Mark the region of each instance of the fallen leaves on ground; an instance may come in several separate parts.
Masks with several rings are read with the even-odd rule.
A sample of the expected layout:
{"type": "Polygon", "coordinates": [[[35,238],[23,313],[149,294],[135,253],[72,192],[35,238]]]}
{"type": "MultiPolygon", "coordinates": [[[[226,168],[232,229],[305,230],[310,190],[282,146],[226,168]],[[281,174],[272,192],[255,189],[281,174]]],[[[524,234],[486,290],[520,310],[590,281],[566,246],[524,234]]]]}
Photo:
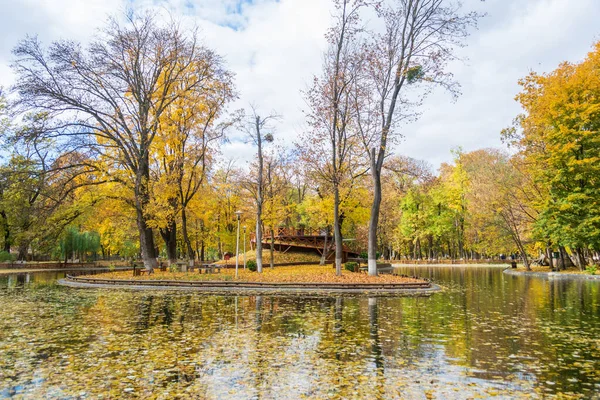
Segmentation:
{"type": "MultiPolygon", "coordinates": [[[[243,282],[290,283],[339,283],[343,284],[378,283],[396,283],[421,282],[417,279],[388,275],[370,276],[365,273],[356,273],[343,270],[341,276],[336,276],[334,268],[330,265],[325,266],[313,265],[305,265],[301,266],[277,267],[272,269],[268,267],[264,268],[262,273],[248,271],[240,268],[238,281],[243,282]]],[[[195,272],[169,272],[155,271],[152,275],[132,276],[132,271],[118,271],[87,276],[93,278],[133,280],[186,280],[209,281],[228,281],[235,280],[235,268],[222,269],[220,273],[210,274],[195,272]]]]}

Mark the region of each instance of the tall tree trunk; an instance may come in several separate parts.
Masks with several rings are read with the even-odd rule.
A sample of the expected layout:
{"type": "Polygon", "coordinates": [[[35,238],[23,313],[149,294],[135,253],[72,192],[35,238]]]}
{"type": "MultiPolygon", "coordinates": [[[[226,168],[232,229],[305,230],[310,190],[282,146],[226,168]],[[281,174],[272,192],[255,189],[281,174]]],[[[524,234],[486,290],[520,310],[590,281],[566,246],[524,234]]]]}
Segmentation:
{"type": "Polygon", "coordinates": [[[257,209],[256,232],[256,256],[257,272],[262,273],[263,266],[262,255],[262,218],[263,196],[263,165],[264,163],[262,151],[262,141],[260,129],[260,117],[256,115],[256,129],[258,153],[258,171],[257,194],[257,209]]]}
{"type": "Polygon", "coordinates": [[[559,250],[561,259],[561,269],[564,270],[570,267],[574,266],[574,265],[564,246],[559,246],[559,250]]]}
{"type": "Polygon", "coordinates": [[[428,259],[431,260],[434,258],[434,248],[433,237],[434,236],[430,235],[428,237],[428,259]]]}
{"type": "Polygon", "coordinates": [[[459,230],[458,231],[458,258],[465,258],[464,255],[464,221],[462,217],[459,218],[458,226],[459,230]]]}
{"type": "Polygon", "coordinates": [[[271,226],[271,232],[270,251],[270,268],[273,269],[274,267],[274,228],[275,227],[271,226]]]}
{"type": "Polygon", "coordinates": [[[1,211],[0,212],[0,218],[1,216],[0,222],[1,220],[0,225],[4,233],[4,236],[3,251],[10,253],[11,247],[11,241],[10,228],[9,226],[6,212],[3,210],[1,211]]]}
{"type": "MultiPolygon", "coordinates": [[[[219,233],[217,236],[217,245],[218,257],[219,259],[223,259],[223,256],[221,236],[219,233]]],[[[221,225],[220,222],[220,215],[218,215],[217,220],[217,232],[220,232],[221,225]]]]}
{"type": "Polygon", "coordinates": [[[328,251],[328,238],[329,228],[327,227],[325,228],[324,243],[323,252],[321,257],[320,264],[321,266],[325,265],[327,259],[328,251]]]}
{"type": "Polygon", "coordinates": [[[522,259],[525,267],[527,271],[531,271],[530,263],[526,252],[524,247],[519,241],[518,246],[519,250],[521,254],[522,259]]]}
{"type": "Polygon", "coordinates": [[[3,209],[1,212],[0,210],[0,226],[4,232],[4,241],[3,250],[8,253],[10,253],[11,240],[10,233],[10,227],[8,224],[8,216],[7,218],[6,213],[3,209]]]}
{"type": "Polygon", "coordinates": [[[578,247],[573,250],[574,255],[575,263],[579,270],[581,271],[585,270],[585,268],[587,264],[586,259],[585,260],[583,249],[580,247],[578,247]]]}
{"type": "MultiPolygon", "coordinates": [[[[256,254],[257,272],[262,272],[263,261],[262,258],[262,252],[263,248],[262,243],[262,226],[259,215],[259,212],[257,212],[256,231],[256,254]]],[[[263,208],[259,206],[258,208],[263,208]]]]}
{"type": "Polygon", "coordinates": [[[143,214],[144,213],[137,209],[137,224],[138,230],[140,237],[140,246],[141,256],[145,267],[148,271],[152,271],[158,266],[155,253],[154,239],[152,229],[147,226],[145,218],[143,214]]]}
{"type": "MultiPolygon", "coordinates": [[[[555,269],[553,259],[552,248],[550,242],[548,242],[548,245],[546,249],[546,253],[548,258],[549,267],[551,271],[554,271],[555,269]]],[[[558,268],[557,269],[558,271],[558,268]]]]}
{"type": "Polygon", "coordinates": [[[335,259],[336,275],[341,277],[342,273],[343,251],[343,243],[341,231],[339,209],[340,202],[339,193],[339,188],[337,182],[334,186],[334,232],[335,254],[335,259]]]}
{"type": "Polygon", "coordinates": [[[520,234],[519,229],[514,217],[512,210],[509,210],[508,214],[501,213],[503,219],[510,232],[512,238],[520,253],[525,267],[527,271],[531,271],[529,260],[520,234]]]}
{"type": "Polygon", "coordinates": [[[187,216],[186,207],[184,206],[181,211],[182,223],[182,234],[183,238],[187,251],[187,256],[190,261],[195,259],[195,252],[192,246],[191,240],[190,240],[187,228],[187,216]]]}
{"type": "Polygon", "coordinates": [[[383,250],[383,259],[386,260],[390,260],[390,247],[386,245],[384,245],[382,246],[383,250]]]}
{"type": "Polygon", "coordinates": [[[20,243],[18,247],[18,260],[22,261],[26,261],[28,253],[29,243],[29,241],[24,241],[20,243]]]}
{"type": "Polygon", "coordinates": [[[177,259],[177,229],[175,221],[170,221],[166,228],[160,228],[159,231],[165,243],[166,248],[167,252],[167,257],[170,264],[176,263],[177,259]]]}
{"type": "Polygon", "coordinates": [[[377,232],[379,220],[379,216],[382,197],[381,177],[376,160],[375,151],[374,147],[371,151],[371,172],[373,183],[373,187],[374,193],[369,224],[368,239],[368,274],[371,276],[377,276],[377,232]]]}
{"type": "Polygon", "coordinates": [[[411,253],[412,258],[416,260],[417,258],[417,249],[416,240],[412,239],[414,240],[411,240],[412,246],[412,255],[411,253]]]}
{"type": "Polygon", "coordinates": [[[136,219],[140,241],[140,249],[143,262],[146,269],[151,274],[158,265],[156,258],[154,239],[152,228],[148,226],[146,218],[145,211],[149,203],[149,195],[148,184],[150,175],[149,170],[148,156],[144,157],[140,159],[141,164],[136,174],[135,191],[134,189],[136,204],[136,219]]]}
{"type": "Polygon", "coordinates": [[[200,261],[205,261],[205,252],[204,245],[205,247],[204,236],[204,221],[202,220],[200,221],[200,225],[198,219],[196,219],[196,237],[195,242],[196,252],[197,254],[198,252],[200,261]],[[200,232],[202,234],[202,238],[199,246],[199,242],[198,238],[200,232]]]}

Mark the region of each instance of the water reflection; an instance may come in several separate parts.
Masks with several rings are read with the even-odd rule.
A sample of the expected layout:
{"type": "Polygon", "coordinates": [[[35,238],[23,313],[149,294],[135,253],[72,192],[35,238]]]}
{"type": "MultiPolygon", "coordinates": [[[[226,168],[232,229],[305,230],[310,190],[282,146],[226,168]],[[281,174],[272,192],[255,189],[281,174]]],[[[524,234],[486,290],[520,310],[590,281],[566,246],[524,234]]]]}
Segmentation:
{"type": "Polygon", "coordinates": [[[595,282],[552,281],[502,275],[501,270],[490,268],[434,268],[421,268],[416,274],[430,278],[447,289],[428,298],[399,298],[264,296],[214,296],[209,294],[78,290],[38,284],[40,277],[20,278],[23,285],[5,281],[0,297],[0,398],[17,395],[32,398],[57,398],[90,396],[180,398],[317,398],[460,398],[499,395],[516,398],[527,393],[543,397],[564,393],[587,399],[600,394],[600,286],[595,282]]]}
{"type": "Polygon", "coordinates": [[[0,285],[6,287],[12,288],[23,287],[32,283],[54,283],[56,280],[56,275],[53,273],[43,273],[43,275],[38,275],[34,273],[21,273],[17,274],[13,274],[0,276],[0,285]]]}
{"type": "Polygon", "coordinates": [[[20,272],[16,272],[8,274],[4,273],[0,275],[0,287],[7,288],[22,288],[30,284],[43,285],[54,285],[57,280],[64,278],[68,275],[93,275],[108,271],[108,269],[99,269],[87,270],[78,269],[74,270],[52,271],[20,272]]]}
{"type": "Polygon", "coordinates": [[[377,396],[381,396],[385,393],[384,386],[384,363],[383,350],[379,334],[378,317],[377,298],[369,298],[368,300],[370,333],[371,349],[372,358],[374,362],[374,366],[376,389],[377,396]]]}

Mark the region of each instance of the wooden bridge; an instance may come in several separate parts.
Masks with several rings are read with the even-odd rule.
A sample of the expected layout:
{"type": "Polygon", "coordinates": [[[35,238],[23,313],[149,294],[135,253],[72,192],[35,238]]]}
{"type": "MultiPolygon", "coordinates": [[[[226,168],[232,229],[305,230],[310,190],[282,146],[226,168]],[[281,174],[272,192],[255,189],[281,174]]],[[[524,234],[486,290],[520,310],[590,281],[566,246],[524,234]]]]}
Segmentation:
{"type": "MultiPolygon", "coordinates": [[[[264,247],[270,248],[272,242],[274,249],[284,253],[288,251],[313,252],[322,256],[324,249],[327,254],[327,260],[333,260],[335,247],[332,234],[327,233],[325,229],[319,230],[315,229],[293,228],[280,228],[273,230],[268,229],[263,232],[262,243],[264,247]],[[327,238],[327,248],[325,250],[325,239],[327,238]]],[[[347,246],[343,245],[344,261],[350,255],[356,255],[347,246]]],[[[251,236],[251,244],[256,245],[256,237],[254,233],[251,236]]]]}

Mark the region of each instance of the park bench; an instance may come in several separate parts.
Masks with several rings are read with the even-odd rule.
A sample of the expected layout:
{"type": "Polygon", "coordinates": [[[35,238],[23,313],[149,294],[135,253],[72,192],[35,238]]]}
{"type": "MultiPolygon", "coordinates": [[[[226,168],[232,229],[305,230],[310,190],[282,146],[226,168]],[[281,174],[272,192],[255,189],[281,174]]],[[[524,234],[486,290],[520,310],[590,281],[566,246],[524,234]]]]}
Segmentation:
{"type": "MultiPolygon", "coordinates": [[[[187,270],[189,266],[188,261],[178,261],[174,264],[176,265],[179,272],[187,272],[187,270]]],[[[190,268],[193,270],[193,267],[190,268]]]]}
{"type": "Polygon", "coordinates": [[[133,276],[140,276],[148,273],[148,272],[145,268],[143,262],[134,262],[132,263],[133,271],[133,276]]]}
{"type": "MultiPolygon", "coordinates": [[[[138,262],[134,262],[132,263],[133,271],[133,276],[140,276],[148,273],[148,272],[145,268],[143,262],[139,261],[138,262]]],[[[158,262],[158,266],[157,268],[161,271],[167,271],[167,267],[166,263],[162,262],[158,262]]]]}
{"type": "Polygon", "coordinates": [[[203,264],[197,268],[201,274],[203,270],[205,274],[211,273],[211,274],[216,272],[219,273],[221,272],[221,266],[217,264],[203,264]]]}

